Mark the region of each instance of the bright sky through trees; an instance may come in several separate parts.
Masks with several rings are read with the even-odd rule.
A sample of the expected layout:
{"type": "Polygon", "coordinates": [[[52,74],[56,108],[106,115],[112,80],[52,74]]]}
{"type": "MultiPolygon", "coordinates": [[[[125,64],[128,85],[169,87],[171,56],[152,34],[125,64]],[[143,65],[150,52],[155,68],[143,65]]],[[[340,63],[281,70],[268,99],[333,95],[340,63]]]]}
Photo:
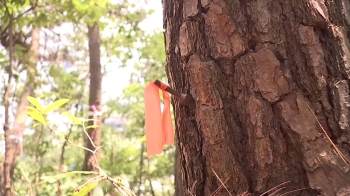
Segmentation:
{"type": "MultiPolygon", "coordinates": [[[[108,73],[103,79],[103,86],[102,86],[104,94],[103,97],[103,102],[110,98],[114,98],[121,94],[123,89],[129,84],[130,74],[133,69],[133,65],[129,65],[129,66],[124,68],[120,68],[117,63],[111,63],[107,65],[108,73]]],[[[148,16],[140,25],[143,30],[151,32],[155,29],[162,29],[163,27],[162,9],[162,5],[160,0],[150,0],[146,3],[142,1],[141,3],[143,7],[148,10],[152,9],[154,12],[153,14],[148,16]]],[[[135,58],[130,61],[130,64],[139,61],[135,53],[135,58]]]]}

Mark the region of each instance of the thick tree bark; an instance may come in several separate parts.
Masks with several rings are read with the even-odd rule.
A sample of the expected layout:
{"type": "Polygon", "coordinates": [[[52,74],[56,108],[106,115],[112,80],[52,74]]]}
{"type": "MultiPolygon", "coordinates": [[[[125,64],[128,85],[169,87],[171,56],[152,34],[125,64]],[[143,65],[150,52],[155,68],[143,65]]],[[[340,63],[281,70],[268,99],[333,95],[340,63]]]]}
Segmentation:
{"type": "Polygon", "coordinates": [[[187,195],[211,195],[228,179],[219,192],[228,196],[227,190],[234,195],[246,190],[257,195],[288,180],[285,191],[293,190],[307,187],[308,189],[294,193],[298,195],[350,195],[350,168],[338,155],[318,124],[318,120],[337,147],[349,158],[350,132],[349,120],[350,114],[349,109],[350,47],[348,35],[350,24],[349,1],[324,1],[298,0],[294,1],[274,0],[203,0],[199,1],[185,0],[163,0],[167,61],[167,73],[171,84],[175,89],[184,93],[190,93],[196,101],[196,109],[191,111],[176,100],[174,105],[183,177],[183,182],[187,195]]]}
{"type": "Polygon", "coordinates": [[[184,196],[184,188],[182,182],[181,162],[181,156],[180,152],[178,148],[176,148],[175,157],[175,168],[174,166],[175,172],[175,196],[184,196]]]}
{"type": "MultiPolygon", "coordinates": [[[[89,110],[92,112],[98,112],[95,110],[100,110],[101,100],[101,91],[102,77],[100,59],[100,48],[101,42],[100,38],[99,27],[97,23],[94,23],[94,25],[88,27],[89,52],[90,66],[90,84],[89,89],[90,87],[89,100],[89,110]]],[[[98,127],[96,128],[89,128],[88,133],[95,145],[96,146],[100,146],[101,142],[101,128],[102,118],[95,113],[95,115],[89,115],[89,119],[95,119],[95,121],[89,121],[88,126],[94,125],[95,122],[98,127]]],[[[85,157],[84,161],[83,170],[88,171],[95,171],[96,169],[93,164],[99,164],[100,154],[98,150],[96,153],[96,161],[94,158],[93,154],[87,151],[85,153],[85,157]]],[[[94,146],[91,143],[89,139],[86,139],[86,147],[92,150],[95,150],[94,146]]]]}

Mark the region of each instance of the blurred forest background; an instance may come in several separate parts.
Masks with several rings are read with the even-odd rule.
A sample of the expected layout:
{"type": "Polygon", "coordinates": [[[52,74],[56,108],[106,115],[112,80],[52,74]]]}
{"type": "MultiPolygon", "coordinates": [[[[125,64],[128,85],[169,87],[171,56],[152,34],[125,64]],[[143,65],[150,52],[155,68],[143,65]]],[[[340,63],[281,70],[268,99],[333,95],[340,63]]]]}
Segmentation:
{"type": "MultiPolygon", "coordinates": [[[[71,125],[69,120],[60,114],[63,111],[68,111],[78,117],[87,117],[89,108],[89,61],[88,26],[95,23],[99,26],[101,41],[101,62],[103,78],[102,87],[102,117],[103,121],[101,141],[101,154],[100,165],[109,176],[119,179],[138,195],[174,195],[174,172],[175,146],[167,146],[163,154],[147,159],[145,146],[143,92],[145,84],[156,78],[165,81],[165,54],[162,24],[161,0],[4,0],[0,0],[0,88],[1,94],[0,114],[1,124],[8,120],[9,129],[21,130],[10,137],[19,147],[16,158],[13,174],[13,187],[14,195],[59,195],[71,195],[75,189],[92,176],[82,175],[70,175],[59,181],[40,182],[45,178],[65,172],[82,170],[84,159],[84,151],[65,142],[65,134],[69,136],[70,141],[77,145],[84,146],[83,131],[81,126],[71,125]],[[67,104],[46,116],[60,131],[52,131],[46,126],[32,126],[36,123],[26,115],[26,107],[30,106],[27,96],[33,96],[46,106],[59,99],[71,99],[67,104]],[[21,123],[26,125],[18,128],[21,123]],[[9,95],[6,103],[6,95],[9,95]]],[[[94,195],[115,195],[114,187],[109,183],[100,183],[94,191],[94,195]]],[[[4,129],[0,126],[0,169],[3,174],[5,151],[4,129]]]]}

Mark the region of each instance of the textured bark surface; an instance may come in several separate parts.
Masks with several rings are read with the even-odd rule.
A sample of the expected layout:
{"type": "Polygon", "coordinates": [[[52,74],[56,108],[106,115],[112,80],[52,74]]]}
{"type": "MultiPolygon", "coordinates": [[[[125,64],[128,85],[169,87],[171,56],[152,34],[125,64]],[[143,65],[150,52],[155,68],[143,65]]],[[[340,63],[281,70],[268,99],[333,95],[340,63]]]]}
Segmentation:
{"type": "Polygon", "coordinates": [[[181,154],[178,148],[176,148],[175,157],[175,168],[174,166],[175,172],[174,170],[175,176],[175,195],[173,196],[184,196],[184,190],[182,182],[181,162],[181,154]]]}
{"type": "MultiPolygon", "coordinates": [[[[174,102],[178,146],[181,152],[181,161],[184,188],[187,195],[210,195],[220,187],[221,183],[218,178],[223,182],[227,179],[225,186],[233,195],[247,190],[252,193],[258,194],[289,180],[285,191],[308,187],[309,189],[293,193],[297,195],[350,195],[350,168],[337,154],[313,115],[313,112],[335,144],[348,158],[350,142],[349,109],[350,47],[348,34],[350,25],[349,2],[344,0],[335,1],[307,0],[286,1],[282,0],[203,0],[199,1],[185,0],[163,0],[165,37],[167,58],[167,72],[170,84],[178,91],[191,94],[196,101],[196,111],[191,111],[176,100],[174,102]]],[[[225,189],[221,187],[220,194],[229,195],[225,189]]]]}
{"type": "MultiPolygon", "coordinates": [[[[101,44],[99,28],[98,24],[94,22],[94,25],[88,27],[89,52],[90,66],[90,82],[89,89],[90,87],[89,96],[89,110],[93,111],[92,105],[98,110],[100,110],[102,90],[102,77],[100,59],[101,55],[100,48],[101,44]]],[[[95,122],[98,127],[96,128],[92,128],[88,129],[88,133],[95,145],[96,146],[100,146],[101,142],[101,126],[102,120],[101,116],[89,115],[89,119],[95,119],[95,121],[89,121],[88,126],[94,125],[95,122]]],[[[83,167],[83,171],[95,171],[94,163],[97,164],[96,161],[99,162],[100,156],[99,150],[96,153],[96,160],[91,152],[85,151],[85,157],[83,167]]],[[[86,146],[88,149],[95,150],[94,146],[93,146],[90,141],[86,136],[86,146]]]]}

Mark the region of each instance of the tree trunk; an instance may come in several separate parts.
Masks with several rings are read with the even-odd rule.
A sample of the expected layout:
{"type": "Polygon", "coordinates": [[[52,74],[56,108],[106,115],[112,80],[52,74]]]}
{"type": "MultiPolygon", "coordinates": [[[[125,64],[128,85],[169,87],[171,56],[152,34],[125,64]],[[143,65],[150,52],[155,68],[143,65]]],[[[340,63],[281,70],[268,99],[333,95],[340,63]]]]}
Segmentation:
{"type": "Polygon", "coordinates": [[[246,191],[256,194],[260,194],[286,181],[284,192],[302,188],[309,188],[293,193],[299,195],[350,195],[350,172],[349,164],[342,160],[332,145],[331,141],[349,158],[350,132],[349,120],[350,115],[349,106],[350,50],[348,34],[350,26],[349,1],[320,1],[298,0],[294,1],[274,0],[203,0],[199,1],[183,0],[163,0],[167,62],[167,72],[170,84],[178,91],[191,94],[196,101],[196,108],[193,112],[175,100],[174,104],[177,136],[181,153],[181,163],[183,175],[183,182],[187,195],[209,195],[215,192],[225,195],[236,194],[246,191]],[[320,125],[330,137],[330,142],[320,125]]]}
{"type": "MultiPolygon", "coordinates": [[[[31,45],[28,52],[25,57],[28,69],[27,70],[27,79],[22,92],[19,99],[17,106],[15,119],[12,127],[10,121],[6,120],[5,126],[7,127],[3,130],[6,130],[6,134],[5,139],[6,143],[6,147],[4,171],[4,177],[6,188],[4,194],[11,195],[12,193],[11,189],[14,170],[16,166],[16,158],[18,154],[22,157],[23,151],[23,134],[25,129],[27,117],[26,108],[29,104],[27,97],[33,95],[34,87],[34,74],[37,65],[39,52],[39,47],[40,29],[33,29],[31,33],[31,39],[32,37],[31,45]]],[[[11,58],[12,65],[14,60],[13,48],[13,39],[10,45],[9,50],[11,54],[11,58]]],[[[11,107],[9,103],[7,103],[11,98],[5,96],[5,107],[11,107]]],[[[11,81],[8,86],[9,87],[8,92],[11,92],[11,81]]],[[[8,113],[6,115],[6,119],[10,117],[8,113]]]]}
{"type": "MultiPolygon", "coordinates": [[[[89,89],[90,87],[89,102],[89,109],[93,114],[89,114],[89,119],[95,119],[95,121],[89,121],[88,126],[95,125],[99,126],[96,128],[92,128],[88,129],[88,133],[94,143],[95,146],[100,146],[101,142],[101,127],[102,119],[100,115],[97,115],[97,112],[101,109],[100,104],[101,106],[101,91],[102,77],[100,59],[100,48],[101,42],[100,38],[99,27],[97,23],[94,23],[94,25],[88,27],[89,52],[90,66],[90,84],[89,89]]],[[[96,161],[93,154],[87,151],[85,153],[85,157],[84,161],[83,170],[88,171],[95,171],[96,169],[93,164],[99,164],[100,154],[98,150],[96,154],[96,161]]],[[[86,139],[86,147],[92,150],[95,150],[95,147],[91,143],[89,139],[86,139]]]]}
{"type": "Polygon", "coordinates": [[[174,170],[175,168],[175,196],[184,196],[184,191],[182,181],[181,163],[180,159],[181,157],[181,155],[178,147],[177,146],[175,153],[175,165],[174,170]]]}
{"type": "Polygon", "coordinates": [[[38,61],[40,46],[40,28],[34,28],[31,33],[31,39],[32,37],[31,45],[30,49],[25,58],[29,59],[27,67],[27,78],[19,99],[18,105],[16,111],[16,115],[13,127],[19,140],[18,143],[18,152],[21,157],[23,153],[23,134],[26,127],[26,123],[28,115],[27,116],[26,109],[28,105],[29,107],[29,102],[27,98],[29,96],[33,96],[35,87],[35,78],[34,80],[37,65],[38,61]]]}
{"type": "Polygon", "coordinates": [[[9,14],[9,24],[8,28],[9,40],[9,45],[8,49],[9,57],[9,64],[7,74],[8,74],[8,78],[3,98],[5,110],[5,121],[3,125],[5,145],[5,155],[3,163],[3,181],[1,186],[2,190],[1,195],[9,196],[13,196],[12,187],[12,182],[14,166],[16,154],[16,140],[14,131],[10,125],[10,102],[12,89],[12,85],[14,64],[14,47],[13,28],[13,24],[14,18],[12,14],[9,14]]]}

